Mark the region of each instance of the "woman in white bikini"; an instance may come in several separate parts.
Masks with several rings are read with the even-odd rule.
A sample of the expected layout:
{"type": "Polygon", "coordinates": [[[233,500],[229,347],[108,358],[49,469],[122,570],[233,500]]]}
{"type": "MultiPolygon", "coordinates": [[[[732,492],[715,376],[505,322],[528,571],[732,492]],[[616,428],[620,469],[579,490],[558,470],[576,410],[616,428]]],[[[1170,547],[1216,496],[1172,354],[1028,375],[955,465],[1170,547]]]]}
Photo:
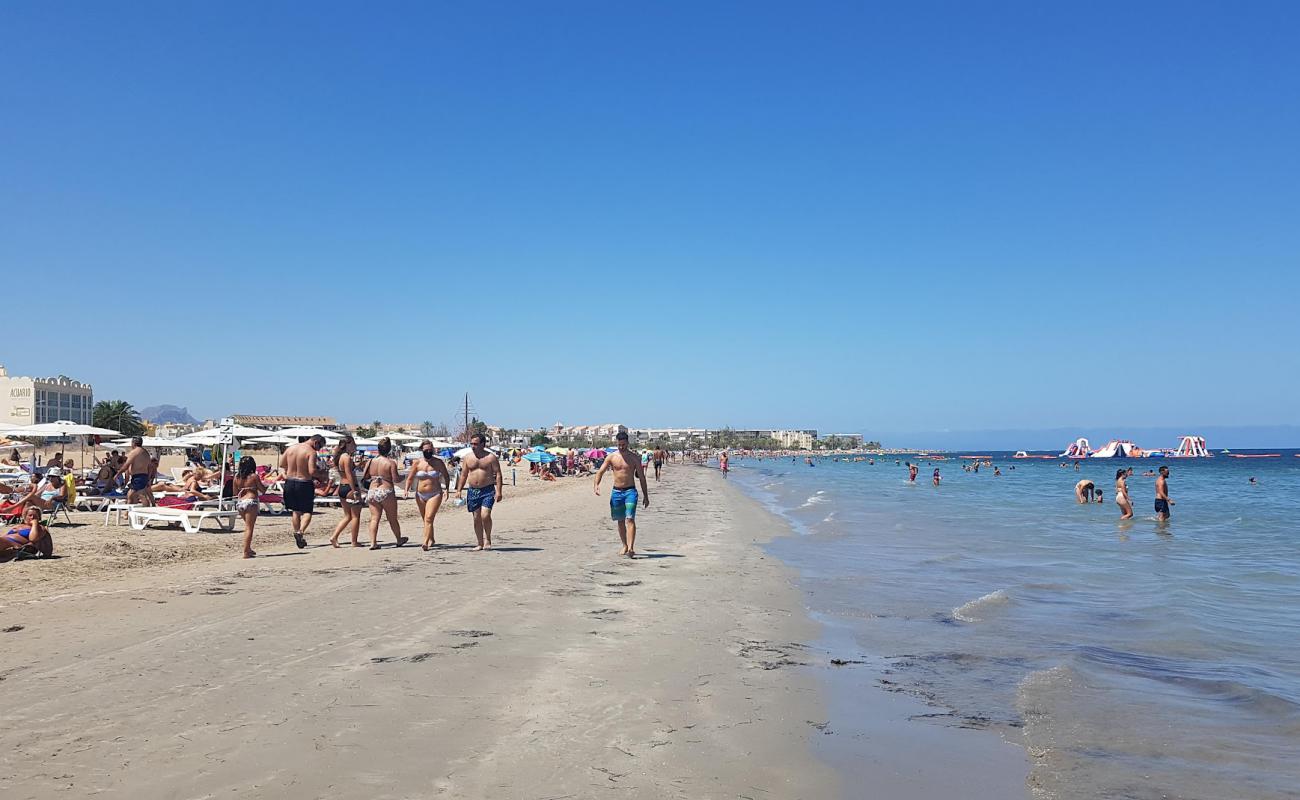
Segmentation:
{"type": "Polygon", "coordinates": [[[245,530],[243,550],[243,558],[247,559],[255,557],[256,553],[251,549],[255,525],[260,509],[260,496],[266,490],[256,471],[256,463],[252,457],[244,456],[239,463],[237,473],[231,482],[232,492],[236,499],[236,510],[245,523],[245,530]]]}
{"type": "Polygon", "coordinates": [[[339,475],[338,495],[341,500],[340,506],[344,516],[335,528],[330,540],[332,546],[337,548],[339,538],[345,529],[351,527],[351,539],[353,547],[359,547],[359,532],[361,521],[361,512],[364,499],[358,480],[354,457],[356,450],[355,439],[350,435],[345,435],[336,446],[333,455],[333,464],[339,475]]]}
{"type": "Polygon", "coordinates": [[[1116,474],[1115,483],[1116,496],[1115,501],[1120,508],[1122,512],[1121,520],[1133,519],[1133,508],[1128,494],[1127,485],[1127,478],[1129,470],[1123,469],[1119,469],[1116,474]]]}
{"type": "Polygon", "coordinates": [[[391,439],[385,437],[379,441],[377,447],[379,455],[367,464],[364,477],[369,478],[370,482],[365,498],[371,513],[369,527],[371,542],[371,550],[379,550],[377,538],[381,515],[386,515],[391,529],[397,541],[397,548],[403,545],[409,540],[401,535],[400,526],[397,516],[397,497],[395,492],[398,478],[397,464],[390,456],[392,449],[391,439]]]}
{"type": "Polygon", "coordinates": [[[451,478],[448,470],[442,459],[436,456],[431,441],[423,440],[420,447],[422,459],[414,464],[409,472],[405,486],[407,493],[415,484],[417,505],[424,524],[424,538],[422,549],[427,551],[435,544],[434,525],[436,516],[451,483],[451,478]]]}

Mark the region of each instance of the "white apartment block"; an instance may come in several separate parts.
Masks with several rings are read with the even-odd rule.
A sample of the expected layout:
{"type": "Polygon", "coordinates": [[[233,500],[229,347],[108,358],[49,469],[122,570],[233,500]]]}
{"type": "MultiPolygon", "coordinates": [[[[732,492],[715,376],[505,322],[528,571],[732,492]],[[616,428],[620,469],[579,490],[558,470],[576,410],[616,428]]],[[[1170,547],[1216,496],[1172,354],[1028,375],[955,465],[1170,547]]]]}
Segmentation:
{"type": "Polygon", "coordinates": [[[15,425],[33,425],[65,420],[83,424],[92,424],[93,392],[92,386],[62,375],[49,378],[10,376],[4,367],[0,365],[0,422],[15,425]]]}

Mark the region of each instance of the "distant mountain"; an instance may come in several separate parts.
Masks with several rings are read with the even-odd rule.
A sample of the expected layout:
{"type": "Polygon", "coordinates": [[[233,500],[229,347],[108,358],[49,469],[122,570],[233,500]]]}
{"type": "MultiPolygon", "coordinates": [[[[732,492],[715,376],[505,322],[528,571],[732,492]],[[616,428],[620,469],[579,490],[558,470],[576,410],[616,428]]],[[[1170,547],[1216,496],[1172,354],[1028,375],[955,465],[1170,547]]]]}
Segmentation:
{"type": "Polygon", "coordinates": [[[176,423],[185,424],[197,424],[201,421],[192,418],[187,408],[170,405],[160,405],[141,409],[139,413],[142,419],[154,424],[176,423]]]}

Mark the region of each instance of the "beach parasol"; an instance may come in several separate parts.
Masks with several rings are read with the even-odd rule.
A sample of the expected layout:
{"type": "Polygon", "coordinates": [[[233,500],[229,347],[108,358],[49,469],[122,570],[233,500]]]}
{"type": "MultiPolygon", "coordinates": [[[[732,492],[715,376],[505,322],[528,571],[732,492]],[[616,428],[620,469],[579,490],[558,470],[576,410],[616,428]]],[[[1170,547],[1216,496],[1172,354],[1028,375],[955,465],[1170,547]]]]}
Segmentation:
{"type": "Polygon", "coordinates": [[[595,448],[588,450],[585,454],[587,458],[596,459],[600,458],[602,459],[608,454],[602,449],[595,448]]]}
{"type": "Polygon", "coordinates": [[[275,434],[292,437],[303,438],[319,435],[329,440],[330,439],[338,440],[343,436],[340,433],[320,428],[301,426],[278,430],[274,432],[275,434]]]}
{"type": "MultiPolygon", "coordinates": [[[[76,436],[81,437],[81,451],[78,458],[84,461],[84,437],[92,435],[117,437],[122,435],[119,431],[65,420],[59,420],[54,422],[17,427],[5,432],[10,436],[37,437],[47,438],[76,436]]],[[[35,459],[35,451],[33,451],[33,468],[35,459]]]]}
{"type": "Polygon", "coordinates": [[[247,441],[255,443],[276,444],[294,444],[299,440],[295,437],[286,436],[278,434],[272,434],[270,435],[262,436],[248,439],[247,441]]]}
{"type": "Polygon", "coordinates": [[[424,437],[407,434],[400,432],[390,433],[376,434],[377,438],[382,438],[386,437],[395,442],[419,441],[424,437]]]}
{"type": "Polygon", "coordinates": [[[547,448],[546,452],[559,456],[563,456],[568,454],[569,448],[558,446],[552,446],[551,448],[547,448]]]}
{"type": "Polygon", "coordinates": [[[557,456],[544,450],[532,450],[522,456],[525,460],[537,463],[550,463],[557,460],[557,456]]]}
{"type": "MultiPolygon", "coordinates": [[[[185,449],[194,445],[176,438],[170,439],[161,437],[145,436],[140,439],[142,439],[142,446],[148,448],[170,448],[185,449]]],[[[121,438],[108,443],[115,447],[127,447],[132,445],[132,438],[121,438]]]]}

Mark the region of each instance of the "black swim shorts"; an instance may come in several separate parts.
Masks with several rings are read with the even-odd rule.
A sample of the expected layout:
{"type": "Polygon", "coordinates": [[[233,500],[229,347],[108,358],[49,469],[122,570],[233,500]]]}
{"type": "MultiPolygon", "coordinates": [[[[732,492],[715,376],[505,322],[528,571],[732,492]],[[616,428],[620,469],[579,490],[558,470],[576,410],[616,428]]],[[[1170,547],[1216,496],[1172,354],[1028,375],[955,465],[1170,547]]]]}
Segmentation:
{"type": "Polygon", "coordinates": [[[314,500],[315,496],[314,483],[309,480],[288,478],[284,482],[283,498],[285,507],[292,511],[303,513],[312,513],[314,509],[314,500]]]}
{"type": "Polygon", "coordinates": [[[1170,515],[1170,507],[1168,501],[1164,499],[1158,498],[1154,502],[1155,512],[1158,514],[1170,515]]]}

